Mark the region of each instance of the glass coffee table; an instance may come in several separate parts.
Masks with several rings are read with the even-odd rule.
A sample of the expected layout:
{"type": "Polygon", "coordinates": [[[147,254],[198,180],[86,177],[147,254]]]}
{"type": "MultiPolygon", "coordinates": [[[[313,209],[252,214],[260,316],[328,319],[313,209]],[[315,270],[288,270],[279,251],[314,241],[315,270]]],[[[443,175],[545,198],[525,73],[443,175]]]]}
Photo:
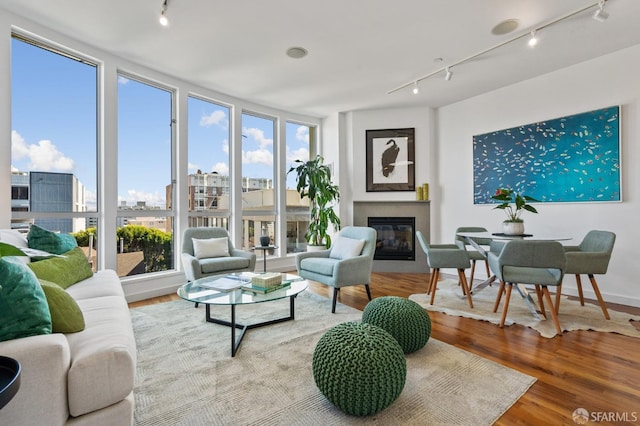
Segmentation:
{"type": "Polygon", "coordinates": [[[206,311],[206,321],[231,327],[231,355],[234,357],[247,330],[287,321],[295,319],[295,297],[307,288],[308,282],[302,278],[295,275],[287,274],[282,274],[282,281],[292,281],[289,287],[263,294],[240,288],[224,291],[217,290],[211,287],[216,286],[215,281],[221,279],[226,283],[233,279],[238,279],[238,286],[250,281],[251,277],[260,274],[248,273],[236,273],[202,278],[183,285],[177,290],[178,296],[188,301],[204,304],[206,311]],[[267,321],[251,324],[241,324],[236,322],[236,306],[260,303],[283,299],[290,298],[290,307],[289,316],[274,319],[267,321]],[[231,316],[230,321],[211,317],[210,305],[227,305],[231,307],[231,316]],[[236,329],[241,331],[236,339],[236,329]]]}

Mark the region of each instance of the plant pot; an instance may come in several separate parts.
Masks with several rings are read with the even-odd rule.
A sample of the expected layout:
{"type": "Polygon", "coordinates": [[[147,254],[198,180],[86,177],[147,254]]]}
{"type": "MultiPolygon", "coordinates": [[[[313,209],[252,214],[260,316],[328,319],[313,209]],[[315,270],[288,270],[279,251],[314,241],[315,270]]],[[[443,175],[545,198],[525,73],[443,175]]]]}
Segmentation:
{"type": "Polygon", "coordinates": [[[262,247],[266,247],[270,245],[270,237],[268,236],[261,236],[260,239],[260,243],[262,247]]]}
{"type": "Polygon", "coordinates": [[[327,249],[326,245],[313,245],[307,244],[307,251],[309,252],[313,252],[322,251],[327,249]]]}
{"type": "Polygon", "coordinates": [[[515,236],[524,234],[524,222],[521,221],[519,222],[504,221],[502,225],[504,235],[513,235],[515,236]]]}

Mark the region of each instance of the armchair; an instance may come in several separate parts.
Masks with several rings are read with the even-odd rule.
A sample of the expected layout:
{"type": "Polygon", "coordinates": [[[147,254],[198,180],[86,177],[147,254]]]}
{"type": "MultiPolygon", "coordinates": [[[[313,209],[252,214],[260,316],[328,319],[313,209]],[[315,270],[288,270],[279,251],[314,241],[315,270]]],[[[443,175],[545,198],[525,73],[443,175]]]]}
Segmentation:
{"type": "Polygon", "coordinates": [[[466,295],[469,306],[473,308],[470,288],[467,283],[465,271],[470,265],[470,260],[467,251],[455,244],[444,244],[432,245],[427,242],[423,234],[417,230],[416,236],[421,246],[427,257],[428,266],[432,269],[427,294],[431,293],[430,304],[433,305],[441,268],[453,268],[457,270],[460,283],[462,287],[463,294],[466,295]]]}
{"type": "Polygon", "coordinates": [[[301,277],[322,283],[333,288],[332,313],[335,313],[336,302],[339,292],[342,287],[357,285],[364,285],[367,293],[368,299],[372,300],[369,285],[370,281],[377,234],[374,228],[349,226],[343,228],[334,239],[330,249],[313,252],[298,253],[296,257],[296,265],[298,273],[301,277]]]}
{"type": "MultiPolygon", "coordinates": [[[[584,274],[588,275],[595,294],[606,319],[610,319],[606,306],[598,287],[594,274],[606,274],[616,237],[614,233],[606,231],[592,230],[587,233],[579,246],[565,246],[565,253],[567,262],[565,274],[575,274],[579,297],[581,305],[584,306],[584,299],[581,282],[580,275],[584,274]]],[[[559,310],[559,305],[555,307],[559,310]]]]}
{"type": "MultiPolygon", "coordinates": [[[[456,238],[455,242],[460,248],[464,248],[467,252],[471,261],[471,268],[470,277],[468,283],[470,287],[473,287],[473,283],[475,271],[476,261],[484,261],[487,275],[488,279],[491,275],[487,258],[484,254],[475,249],[469,249],[468,245],[464,238],[457,235],[460,232],[488,232],[486,228],[482,227],[460,227],[456,229],[456,238]]],[[[479,246],[490,246],[492,241],[490,238],[486,238],[474,237],[473,239],[479,246]]]]}
{"type": "Polygon", "coordinates": [[[181,258],[187,281],[193,281],[200,278],[211,275],[218,275],[236,272],[249,271],[253,271],[256,263],[256,257],[255,253],[235,249],[233,245],[226,229],[217,227],[198,227],[194,228],[187,228],[183,233],[181,258]],[[194,239],[201,240],[210,240],[216,238],[227,238],[226,251],[219,253],[211,252],[207,254],[196,253],[194,249],[194,239]]]}
{"type": "Polygon", "coordinates": [[[511,240],[505,244],[500,252],[493,251],[489,252],[488,257],[490,267],[500,281],[500,286],[493,311],[496,312],[504,292],[505,298],[499,327],[504,326],[513,285],[524,284],[531,284],[535,287],[542,313],[546,318],[543,297],[545,297],[550,307],[551,314],[557,333],[562,335],[562,331],[557,315],[557,310],[553,305],[547,286],[556,286],[556,307],[559,302],[559,297],[566,264],[566,260],[563,246],[557,241],[539,241],[511,240]]]}

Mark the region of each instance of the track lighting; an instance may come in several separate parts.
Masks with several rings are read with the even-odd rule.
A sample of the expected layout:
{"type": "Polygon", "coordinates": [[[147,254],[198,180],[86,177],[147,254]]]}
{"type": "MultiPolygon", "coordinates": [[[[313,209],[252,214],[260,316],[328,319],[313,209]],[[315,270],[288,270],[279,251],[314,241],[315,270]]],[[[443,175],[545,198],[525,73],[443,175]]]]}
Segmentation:
{"type": "Polygon", "coordinates": [[[595,6],[597,9],[592,16],[594,20],[603,21],[608,18],[609,13],[604,10],[607,0],[600,0],[593,2],[578,9],[544,23],[538,24],[533,31],[521,33],[499,43],[471,55],[451,64],[445,68],[438,68],[412,81],[407,82],[399,86],[388,91],[387,94],[391,94],[407,88],[413,85],[413,93],[417,94],[419,90],[417,86],[419,82],[433,77],[442,75],[443,70],[445,73],[445,80],[449,81],[453,77],[449,67],[456,67],[462,65],[482,56],[501,48],[506,45],[513,43],[529,36],[528,44],[531,48],[536,45],[538,41],[536,36],[536,32],[558,24],[564,21],[586,12],[591,12],[595,6]]]}
{"type": "Polygon", "coordinates": [[[604,22],[609,16],[609,13],[604,10],[605,0],[601,0],[598,5],[598,8],[594,13],[592,18],[600,22],[604,22]]]}
{"type": "Polygon", "coordinates": [[[167,12],[167,8],[168,0],[164,0],[164,1],[159,19],[159,23],[163,26],[167,26],[169,22],[166,12],[167,12]]]}

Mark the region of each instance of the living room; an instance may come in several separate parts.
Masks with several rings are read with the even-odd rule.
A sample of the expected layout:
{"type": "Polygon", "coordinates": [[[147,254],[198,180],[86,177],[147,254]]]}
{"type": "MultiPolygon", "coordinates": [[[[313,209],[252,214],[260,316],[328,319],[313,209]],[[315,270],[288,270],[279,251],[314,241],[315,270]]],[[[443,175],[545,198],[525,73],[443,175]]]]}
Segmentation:
{"type": "MultiPolygon", "coordinates": [[[[483,225],[493,232],[498,231],[502,216],[490,206],[473,204],[472,140],[474,135],[571,115],[614,105],[621,106],[621,154],[622,202],[604,203],[540,203],[539,214],[526,216],[527,229],[532,232],[547,232],[567,235],[577,242],[591,229],[606,229],[618,236],[609,271],[597,280],[607,302],[640,308],[640,299],[634,282],[640,272],[634,261],[639,233],[636,228],[635,209],[640,207],[640,179],[634,165],[640,157],[636,142],[640,136],[640,86],[636,83],[640,72],[640,45],[634,44],[619,50],[488,90],[479,89],[473,96],[433,108],[429,103],[335,110],[324,115],[283,111],[251,101],[240,101],[240,108],[258,109],[319,126],[321,137],[319,150],[334,169],[334,176],[342,191],[339,213],[345,226],[352,223],[354,201],[410,201],[415,199],[415,192],[366,192],[365,131],[373,129],[415,128],[415,182],[430,184],[430,238],[432,242],[452,242],[456,227],[464,225],[483,225]]],[[[74,38],[51,23],[12,12],[6,12],[0,17],[2,70],[0,80],[3,93],[10,93],[10,55],[10,34],[16,27],[106,61],[111,67],[105,71],[114,78],[116,68],[123,68],[167,82],[188,92],[194,91],[232,103],[237,102],[237,98],[164,73],[149,64],[141,65],[79,38],[74,38]]],[[[180,270],[161,276],[128,280],[123,286],[129,302],[171,293],[184,281],[180,270]]],[[[6,99],[0,106],[0,133],[10,136],[12,128],[10,99],[6,99]]],[[[624,15],[626,7],[635,10],[628,0],[613,0],[607,3],[611,15],[608,22],[588,22],[592,25],[610,25],[615,18],[616,6],[624,15]]],[[[269,260],[270,269],[281,271],[295,270],[292,256],[282,256],[269,260]]],[[[3,170],[10,170],[11,153],[10,138],[6,136],[0,146],[3,170]]],[[[117,242],[105,245],[103,263],[113,269],[117,242]]],[[[10,202],[0,206],[0,228],[9,228],[11,221],[10,202]]],[[[0,177],[0,197],[9,201],[10,177],[5,174],[0,177]]],[[[461,65],[454,73],[453,81],[473,78],[461,65]]],[[[574,280],[567,280],[562,292],[575,296],[577,291],[574,280]]],[[[105,221],[112,228],[116,228],[109,217],[117,215],[112,207],[105,206],[105,221]]],[[[112,102],[105,112],[105,120],[115,118],[112,102]]],[[[106,78],[104,82],[108,90],[115,91],[116,82],[106,78]]],[[[388,81],[384,89],[390,89],[404,81],[388,81]]],[[[414,76],[427,71],[427,65],[412,71],[414,76]]],[[[179,3],[169,2],[169,13],[179,8],[179,3]]],[[[115,199],[114,190],[106,187],[109,199],[115,199]]],[[[387,96],[412,96],[408,88],[406,92],[387,96]]],[[[587,297],[594,298],[593,293],[585,288],[587,297]]],[[[153,4],[153,15],[160,9],[153,4]]],[[[481,267],[477,278],[484,278],[481,267]]],[[[108,128],[112,138],[115,128],[108,128]]],[[[240,224],[233,231],[240,234],[240,224]]],[[[180,219],[183,227],[187,220],[180,219]]]]}

